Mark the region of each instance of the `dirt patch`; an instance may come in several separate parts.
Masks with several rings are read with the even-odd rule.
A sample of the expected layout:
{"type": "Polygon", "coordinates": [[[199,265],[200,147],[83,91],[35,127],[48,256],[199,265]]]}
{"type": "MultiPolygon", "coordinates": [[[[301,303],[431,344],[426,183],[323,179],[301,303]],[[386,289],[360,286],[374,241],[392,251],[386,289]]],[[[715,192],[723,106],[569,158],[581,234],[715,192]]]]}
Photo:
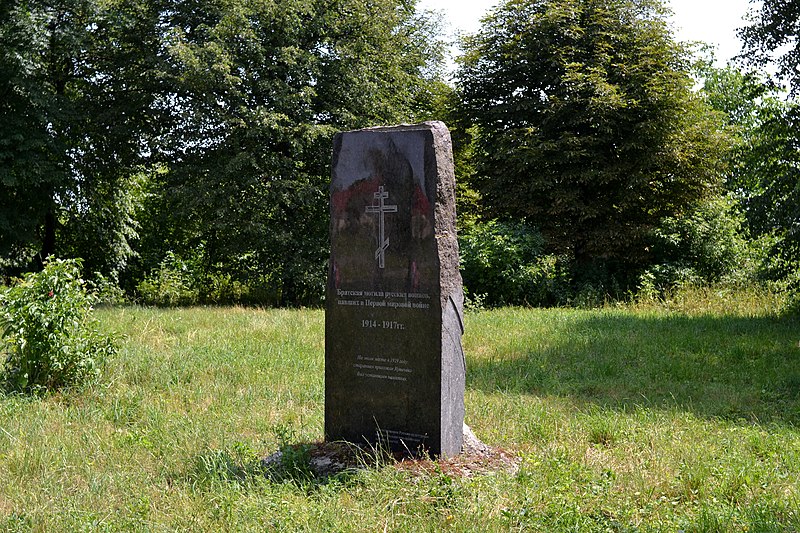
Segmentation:
{"type": "MultiPolygon", "coordinates": [[[[520,458],[505,449],[492,447],[480,441],[474,434],[469,427],[465,425],[462,452],[455,457],[434,459],[426,457],[414,457],[404,453],[389,453],[344,442],[320,442],[294,445],[290,447],[289,452],[293,460],[299,457],[307,457],[309,470],[318,478],[326,478],[344,472],[388,465],[413,475],[425,475],[441,473],[455,477],[469,477],[475,475],[485,475],[499,472],[514,473],[519,469],[520,458]]],[[[271,469],[283,467],[285,461],[283,452],[278,451],[263,460],[264,465],[271,469]]]]}

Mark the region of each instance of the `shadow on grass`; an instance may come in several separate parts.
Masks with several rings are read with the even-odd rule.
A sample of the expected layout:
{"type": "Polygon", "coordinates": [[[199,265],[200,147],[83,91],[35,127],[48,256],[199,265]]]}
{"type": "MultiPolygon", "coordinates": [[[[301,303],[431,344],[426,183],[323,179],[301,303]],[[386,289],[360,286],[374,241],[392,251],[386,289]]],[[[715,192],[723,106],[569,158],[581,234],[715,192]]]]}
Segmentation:
{"type": "Polygon", "coordinates": [[[687,410],[699,416],[764,423],[770,422],[800,424],[800,320],[795,317],[774,317],[752,318],[741,317],[635,316],[620,312],[565,312],[556,320],[550,320],[549,315],[530,313],[495,327],[498,341],[489,347],[478,347],[468,362],[467,387],[489,392],[498,391],[521,394],[566,396],[612,408],[625,408],[639,406],[662,406],[687,410]]]}
{"type": "Polygon", "coordinates": [[[209,449],[193,458],[184,479],[197,489],[213,489],[222,484],[247,490],[258,486],[262,483],[290,483],[308,492],[312,492],[324,485],[336,484],[345,487],[354,482],[358,472],[373,467],[379,467],[390,462],[393,457],[343,442],[302,442],[282,444],[279,450],[265,458],[259,456],[246,443],[237,443],[228,449],[209,449]]]}

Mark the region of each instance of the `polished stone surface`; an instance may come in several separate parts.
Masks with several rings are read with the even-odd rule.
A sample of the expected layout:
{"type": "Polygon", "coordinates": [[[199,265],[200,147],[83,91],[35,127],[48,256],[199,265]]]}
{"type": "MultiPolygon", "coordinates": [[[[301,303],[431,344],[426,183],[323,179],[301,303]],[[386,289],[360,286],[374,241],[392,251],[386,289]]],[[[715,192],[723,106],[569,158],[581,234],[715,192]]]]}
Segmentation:
{"type": "Polygon", "coordinates": [[[334,144],[331,196],[331,254],[326,298],[325,385],[325,436],[328,441],[340,440],[386,446],[395,451],[426,452],[435,455],[451,456],[460,453],[463,435],[465,363],[461,345],[463,299],[455,227],[454,178],[450,134],[442,122],[430,122],[417,125],[367,129],[337,134],[334,144]]]}

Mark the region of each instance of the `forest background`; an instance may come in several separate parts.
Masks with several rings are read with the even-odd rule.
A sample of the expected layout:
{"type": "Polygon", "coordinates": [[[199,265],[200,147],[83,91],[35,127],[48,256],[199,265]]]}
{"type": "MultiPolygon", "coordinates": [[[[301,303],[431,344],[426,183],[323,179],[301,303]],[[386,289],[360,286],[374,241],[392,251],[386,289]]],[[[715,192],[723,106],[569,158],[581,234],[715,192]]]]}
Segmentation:
{"type": "Polygon", "coordinates": [[[740,31],[746,48],[739,62],[718,69],[705,47],[675,41],[661,0],[508,0],[489,13],[478,32],[465,38],[453,81],[444,72],[446,45],[438,18],[407,0],[13,0],[0,5],[0,271],[6,284],[26,272],[39,270],[50,257],[81,258],[84,272],[109,300],[133,299],[153,304],[232,303],[267,305],[315,305],[323,298],[328,248],[328,190],[332,136],[339,130],[426,120],[444,120],[452,130],[455,151],[462,272],[471,305],[590,305],[614,299],[658,296],[684,285],[756,286],[786,295],[787,310],[797,310],[800,290],[800,159],[796,29],[799,15],[789,2],[766,0],[754,10],[751,23],[740,31]]]}

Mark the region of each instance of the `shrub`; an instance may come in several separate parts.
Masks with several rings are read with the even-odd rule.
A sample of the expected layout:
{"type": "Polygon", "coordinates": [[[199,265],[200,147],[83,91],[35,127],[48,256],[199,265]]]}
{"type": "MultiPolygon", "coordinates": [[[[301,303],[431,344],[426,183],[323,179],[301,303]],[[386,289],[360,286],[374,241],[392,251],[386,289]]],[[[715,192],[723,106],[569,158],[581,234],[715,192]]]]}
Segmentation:
{"type": "Polygon", "coordinates": [[[653,233],[651,245],[655,262],[640,277],[640,288],[645,292],[664,292],[683,285],[695,285],[723,283],[741,285],[754,281],[765,258],[764,250],[768,249],[768,243],[760,241],[749,241],[744,225],[744,216],[737,210],[734,199],[726,197],[716,197],[705,201],[683,217],[665,217],[653,233]]]}
{"type": "Polygon", "coordinates": [[[459,235],[462,274],[466,290],[472,298],[490,305],[526,304],[531,305],[549,305],[563,300],[564,283],[554,256],[542,254],[544,240],[535,229],[520,223],[490,221],[471,224],[464,228],[459,235]]]}
{"type": "Polygon", "coordinates": [[[148,277],[139,283],[137,289],[144,302],[151,305],[174,306],[189,305],[198,303],[199,297],[199,290],[194,267],[169,250],[157,269],[153,270],[148,277]]]}
{"type": "Polygon", "coordinates": [[[778,257],[772,257],[764,272],[769,287],[784,296],[784,311],[796,315],[800,315],[800,261],[778,257]]]}
{"type": "Polygon", "coordinates": [[[124,291],[115,280],[105,277],[99,272],[94,272],[94,279],[88,281],[88,285],[91,291],[95,295],[98,304],[106,304],[108,305],[123,304],[128,301],[124,291]]]}
{"type": "Polygon", "coordinates": [[[232,267],[232,272],[225,271],[226,264],[206,265],[201,246],[195,253],[182,256],[169,250],[157,268],[153,269],[148,276],[137,285],[138,294],[144,304],[169,307],[202,304],[261,304],[276,305],[280,300],[280,284],[265,276],[254,275],[245,268],[239,269],[232,267]]]}
{"type": "Polygon", "coordinates": [[[99,332],[97,322],[91,313],[95,297],[88,292],[79,274],[80,262],[76,260],[54,260],[47,263],[42,272],[26,274],[22,282],[0,293],[0,329],[4,338],[3,351],[6,356],[5,375],[7,389],[25,392],[57,389],[68,386],[85,384],[98,376],[107,357],[116,353],[112,338],[99,332]]]}
{"type": "Polygon", "coordinates": [[[800,288],[796,287],[800,284],[799,276],[795,276],[795,284],[796,288],[788,293],[784,310],[789,314],[796,315],[800,316],[800,288]]]}

